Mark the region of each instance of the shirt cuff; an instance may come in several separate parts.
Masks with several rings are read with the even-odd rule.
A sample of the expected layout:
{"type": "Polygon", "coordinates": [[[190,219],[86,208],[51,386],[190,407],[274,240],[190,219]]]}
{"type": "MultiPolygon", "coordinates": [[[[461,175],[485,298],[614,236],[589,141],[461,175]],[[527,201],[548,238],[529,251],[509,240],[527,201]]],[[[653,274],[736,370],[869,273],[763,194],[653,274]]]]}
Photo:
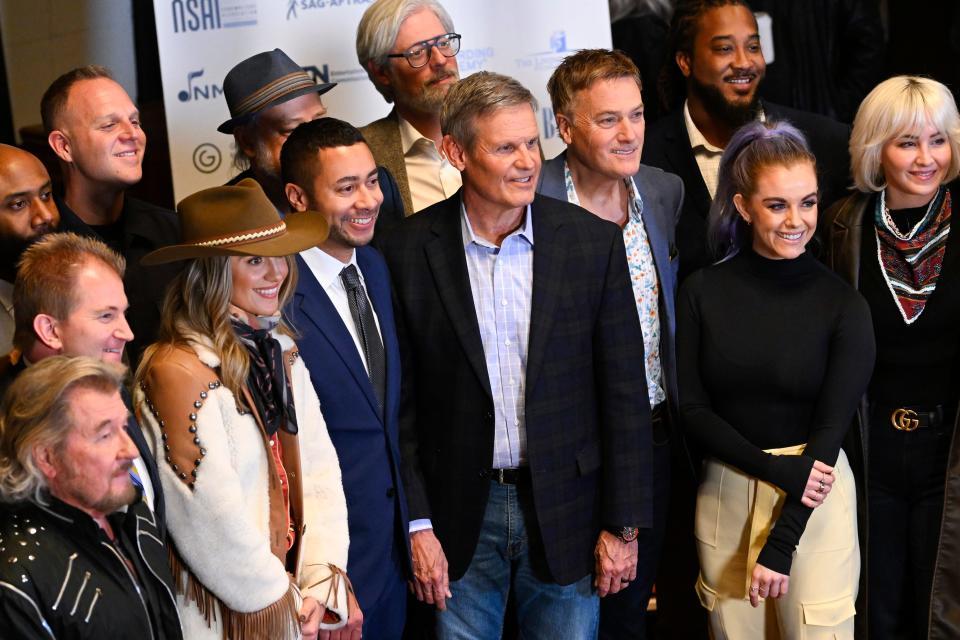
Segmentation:
{"type": "Polygon", "coordinates": [[[419,519],[409,522],[409,534],[433,528],[432,523],[430,519],[419,519]]]}

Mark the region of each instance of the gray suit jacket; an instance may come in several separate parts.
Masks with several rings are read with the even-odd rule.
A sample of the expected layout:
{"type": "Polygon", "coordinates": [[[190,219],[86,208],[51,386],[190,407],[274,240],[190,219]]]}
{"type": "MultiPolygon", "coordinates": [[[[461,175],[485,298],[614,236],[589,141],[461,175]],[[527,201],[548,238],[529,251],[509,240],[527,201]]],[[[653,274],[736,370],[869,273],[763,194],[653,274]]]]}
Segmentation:
{"type": "MultiPolygon", "coordinates": [[[[661,324],[661,362],[666,380],[668,401],[673,417],[677,416],[677,386],[675,344],[676,317],[675,310],[678,264],[675,236],[675,230],[682,208],[684,197],[683,182],[679,177],[656,168],[641,165],[633,179],[643,199],[644,204],[642,217],[651,247],[658,276],[660,291],[659,309],[661,324]]],[[[564,167],[566,151],[544,163],[537,188],[538,193],[566,201],[567,195],[564,177],[564,167]]]]}
{"type": "Polygon", "coordinates": [[[360,129],[377,163],[387,168],[396,180],[403,202],[405,215],[409,217],[414,211],[402,146],[396,110],[394,107],[388,115],[365,126],[360,129]]]}

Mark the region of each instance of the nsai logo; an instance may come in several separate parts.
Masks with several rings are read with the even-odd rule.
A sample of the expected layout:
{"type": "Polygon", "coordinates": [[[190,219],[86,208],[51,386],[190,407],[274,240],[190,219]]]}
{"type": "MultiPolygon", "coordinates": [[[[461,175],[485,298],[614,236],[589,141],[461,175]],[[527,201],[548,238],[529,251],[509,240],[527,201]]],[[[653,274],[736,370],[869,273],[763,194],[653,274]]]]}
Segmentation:
{"type": "Polygon", "coordinates": [[[257,24],[257,0],[171,0],[171,10],[174,33],[215,30],[226,28],[252,26],[257,24]]]}

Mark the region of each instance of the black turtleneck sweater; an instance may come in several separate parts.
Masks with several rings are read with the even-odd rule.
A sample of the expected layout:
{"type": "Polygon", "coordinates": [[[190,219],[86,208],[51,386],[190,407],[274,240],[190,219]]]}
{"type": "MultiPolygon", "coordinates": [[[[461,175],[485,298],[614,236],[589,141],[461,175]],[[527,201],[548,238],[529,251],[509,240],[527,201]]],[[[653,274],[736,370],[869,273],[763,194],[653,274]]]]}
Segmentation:
{"type": "Polygon", "coordinates": [[[686,430],[711,456],[786,491],[787,501],[757,561],[769,569],[788,575],[795,549],[812,511],[800,502],[814,459],[834,466],[859,399],[868,384],[876,353],[869,309],[862,296],[807,253],[793,260],[769,260],[746,248],[734,258],[695,273],[684,284],[679,293],[677,343],[681,419],[686,430]],[[803,456],[772,456],[763,450],[797,445],[808,443],[803,456]]]}

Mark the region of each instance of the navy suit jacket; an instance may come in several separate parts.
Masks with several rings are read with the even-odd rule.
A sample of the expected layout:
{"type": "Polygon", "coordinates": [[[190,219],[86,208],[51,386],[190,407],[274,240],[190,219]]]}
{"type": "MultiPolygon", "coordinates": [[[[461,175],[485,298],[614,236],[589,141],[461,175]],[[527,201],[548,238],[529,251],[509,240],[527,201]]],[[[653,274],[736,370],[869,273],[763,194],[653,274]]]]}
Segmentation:
{"type": "Polygon", "coordinates": [[[408,522],[406,502],[400,475],[400,455],[398,437],[400,386],[400,360],[391,298],[390,277],[383,257],[372,247],[361,247],[357,250],[357,262],[364,278],[366,289],[378,319],[386,356],[386,405],[382,419],[361,355],[335,307],[304,261],[298,255],[299,279],[293,301],[285,309],[299,336],[297,343],[318,396],[328,431],[338,454],[347,503],[350,540],[348,571],[362,609],[377,601],[387,581],[393,545],[397,545],[403,565],[409,570],[408,522]]]}
{"type": "MultiPolygon", "coordinates": [[[[661,328],[661,362],[667,387],[667,395],[672,414],[677,415],[677,388],[675,342],[676,324],[675,299],[677,290],[678,260],[675,232],[684,201],[684,186],[679,177],[656,168],[641,165],[633,178],[643,200],[643,210],[641,215],[653,256],[660,290],[658,309],[661,328]]],[[[544,163],[536,192],[561,200],[568,200],[564,175],[565,152],[544,163]]]]}

